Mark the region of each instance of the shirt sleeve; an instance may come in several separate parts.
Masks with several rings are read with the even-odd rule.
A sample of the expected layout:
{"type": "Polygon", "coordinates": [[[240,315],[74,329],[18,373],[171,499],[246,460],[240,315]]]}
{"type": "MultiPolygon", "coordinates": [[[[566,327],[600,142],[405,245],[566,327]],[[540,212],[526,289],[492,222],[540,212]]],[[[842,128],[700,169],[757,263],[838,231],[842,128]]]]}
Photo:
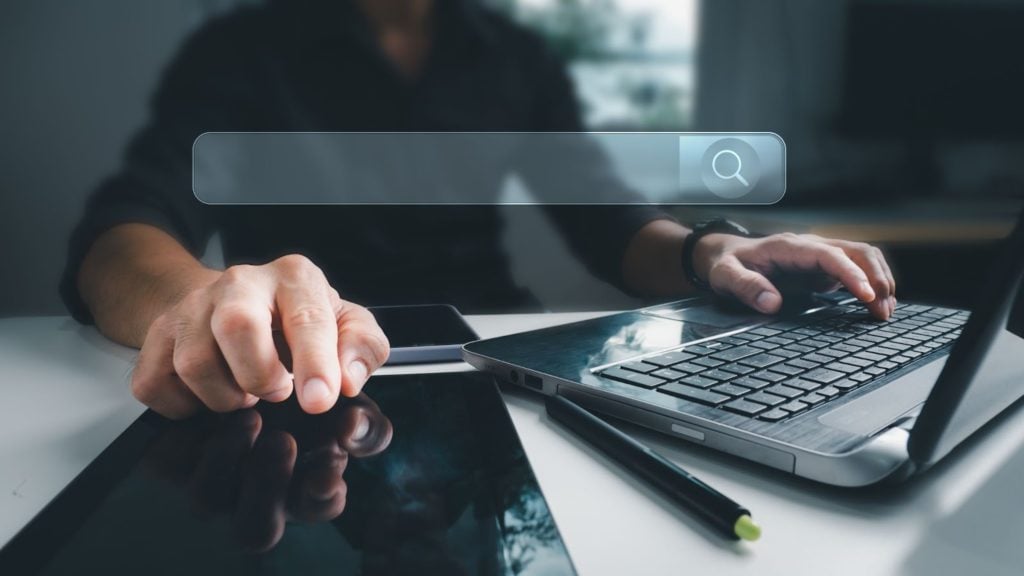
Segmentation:
{"type": "Polygon", "coordinates": [[[145,125],[129,144],[118,171],[98,186],[88,198],[83,216],[72,233],[60,286],[61,297],[73,317],[84,323],[92,323],[92,318],[77,289],[77,279],[83,259],[96,239],[107,230],[121,224],[140,223],[154,226],[173,236],[193,255],[200,256],[214,230],[215,208],[199,202],[192,192],[191,150],[195,138],[205,131],[238,129],[245,112],[245,81],[246,68],[240,55],[245,38],[237,29],[245,20],[237,15],[213,21],[194,33],[164,72],[150,105],[150,116],[145,125]]]}
{"type": "Polygon", "coordinates": [[[580,109],[572,83],[562,62],[547,50],[542,50],[537,60],[537,98],[534,111],[535,124],[539,133],[563,132],[568,134],[541,136],[525,147],[515,168],[534,195],[546,202],[545,210],[569,245],[572,251],[592,274],[627,293],[632,293],[625,284],[623,262],[629,242],[642,227],[655,220],[674,220],[670,215],[653,206],[643,204],[644,199],[616,174],[613,164],[599,144],[585,134],[580,109]],[[566,186],[585,191],[594,204],[564,204],[566,186]],[[557,157],[557,170],[552,160],[557,157]]]}

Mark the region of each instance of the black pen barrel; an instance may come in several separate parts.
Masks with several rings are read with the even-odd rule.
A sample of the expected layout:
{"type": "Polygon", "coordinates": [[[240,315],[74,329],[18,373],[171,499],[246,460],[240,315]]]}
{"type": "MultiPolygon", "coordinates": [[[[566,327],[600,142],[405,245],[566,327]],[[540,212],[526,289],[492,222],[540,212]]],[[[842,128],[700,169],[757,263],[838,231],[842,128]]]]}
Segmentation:
{"type": "Polygon", "coordinates": [[[666,496],[679,503],[728,538],[737,539],[734,526],[737,518],[750,512],[673,463],[567,399],[553,396],[546,399],[546,409],[551,416],[578,434],[587,441],[663,492],[666,496]]]}

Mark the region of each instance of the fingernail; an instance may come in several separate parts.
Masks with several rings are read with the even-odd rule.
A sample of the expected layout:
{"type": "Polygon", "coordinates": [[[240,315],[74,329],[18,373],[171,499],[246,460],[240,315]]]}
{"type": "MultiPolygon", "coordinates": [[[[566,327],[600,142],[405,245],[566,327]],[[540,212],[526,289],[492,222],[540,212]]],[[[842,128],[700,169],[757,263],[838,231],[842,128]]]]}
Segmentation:
{"type": "Polygon", "coordinates": [[[348,375],[353,384],[360,386],[365,383],[369,371],[367,366],[363,361],[357,360],[352,362],[348,366],[348,375]]]}
{"type": "Polygon", "coordinates": [[[775,293],[768,291],[763,291],[755,298],[755,305],[758,310],[762,312],[769,312],[773,311],[778,303],[779,297],[775,293]]]}
{"type": "Polygon", "coordinates": [[[356,415],[357,421],[354,429],[350,437],[351,440],[356,441],[363,439],[368,434],[370,427],[370,422],[366,415],[357,410],[356,415]]]}
{"type": "Polygon", "coordinates": [[[330,390],[327,384],[323,379],[317,378],[312,378],[307,380],[301,392],[301,397],[304,402],[313,404],[325,402],[330,397],[330,390]]]}
{"type": "Polygon", "coordinates": [[[875,292],[867,280],[863,280],[860,284],[860,289],[868,295],[868,301],[874,300],[876,296],[875,292]]]}

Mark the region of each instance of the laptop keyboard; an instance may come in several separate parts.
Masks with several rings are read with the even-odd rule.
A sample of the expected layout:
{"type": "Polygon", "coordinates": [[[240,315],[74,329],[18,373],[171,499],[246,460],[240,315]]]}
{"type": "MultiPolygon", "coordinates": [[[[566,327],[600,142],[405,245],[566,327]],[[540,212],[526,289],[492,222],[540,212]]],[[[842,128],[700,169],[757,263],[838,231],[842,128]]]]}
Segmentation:
{"type": "Polygon", "coordinates": [[[600,376],[769,422],[781,421],[833,400],[869,384],[906,364],[944,350],[958,337],[969,316],[969,312],[921,305],[898,304],[893,316],[884,322],[872,319],[862,305],[848,304],[828,308],[805,317],[772,323],[729,336],[609,367],[600,372],[600,376]]]}

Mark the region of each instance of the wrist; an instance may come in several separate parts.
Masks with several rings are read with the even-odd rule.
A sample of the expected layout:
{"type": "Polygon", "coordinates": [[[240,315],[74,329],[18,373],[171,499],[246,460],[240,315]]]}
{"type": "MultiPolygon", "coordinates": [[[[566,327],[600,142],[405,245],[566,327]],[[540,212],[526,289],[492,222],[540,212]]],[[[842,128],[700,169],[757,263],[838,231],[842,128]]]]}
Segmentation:
{"type": "Polygon", "coordinates": [[[710,290],[709,275],[714,259],[724,251],[721,247],[728,243],[732,238],[748,238],[752,236],[745,228],[733,222],[722,219],[715,219],[695,224],[684,241],[681,256],[681,262],[684,275],[689,283],[696,289],[705,290],[710,290]],[[713,236],[718,238],[709,238],[713,236]]]}
{"type": "Polygon", "coordinates": [[[722,233],[711,233],[697,239],[694,247],[693,258],[693,270],[697,279],[708,285],[710,284],[710,272],[714,263],[722,254],[728,242],[737,238],[728,234],[722,233]]]}

